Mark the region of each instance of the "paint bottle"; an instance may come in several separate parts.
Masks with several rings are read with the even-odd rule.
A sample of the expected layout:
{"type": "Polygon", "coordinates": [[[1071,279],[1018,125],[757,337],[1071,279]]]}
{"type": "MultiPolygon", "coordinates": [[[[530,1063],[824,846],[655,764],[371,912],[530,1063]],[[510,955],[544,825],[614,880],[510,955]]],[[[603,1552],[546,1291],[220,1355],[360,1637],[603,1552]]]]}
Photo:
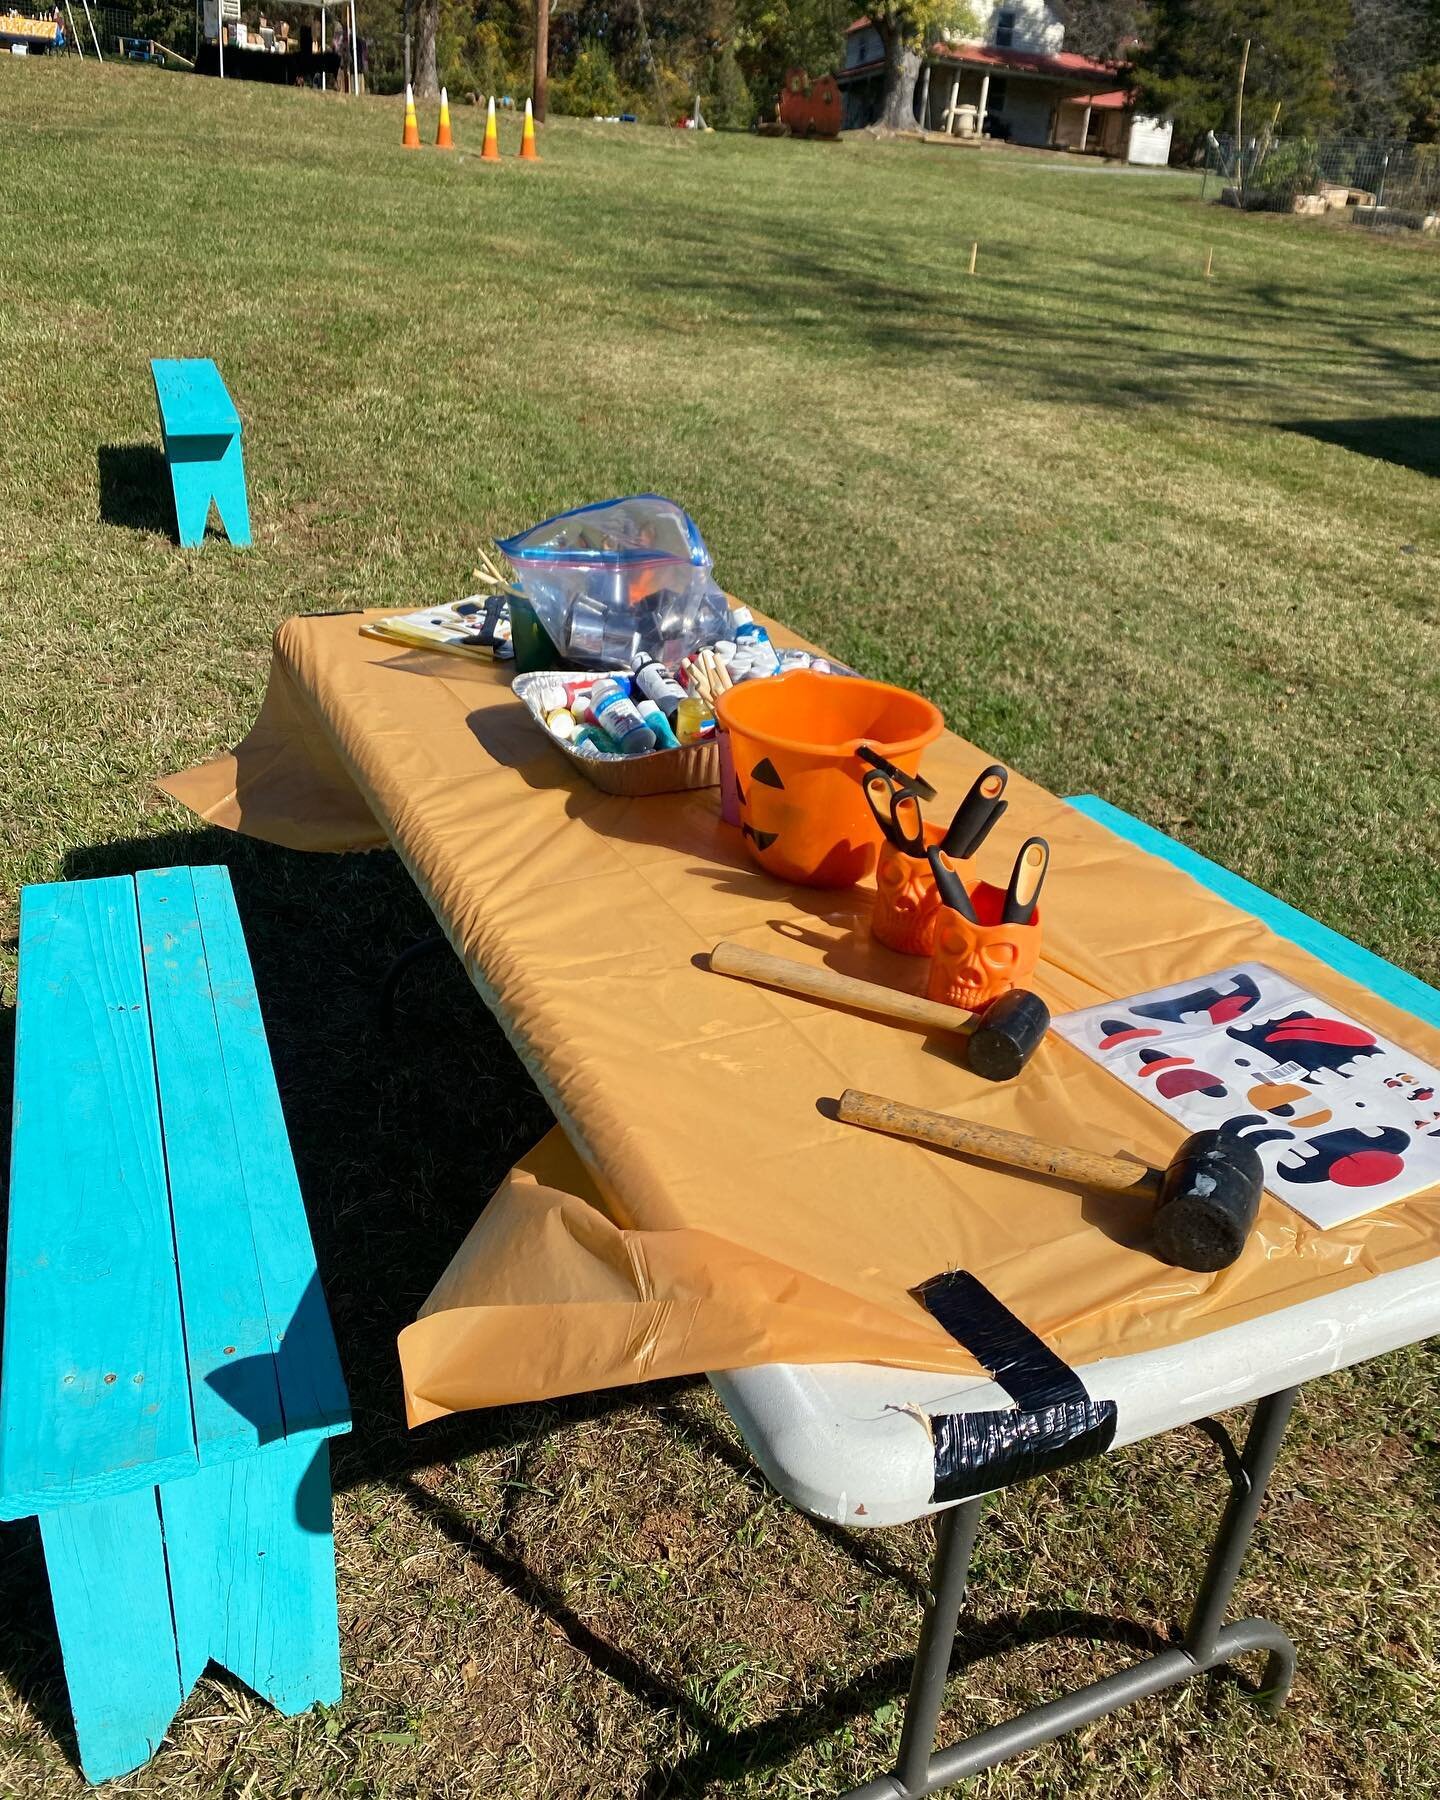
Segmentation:
{"type": "Polygon", "coordinates": [[[685,689],[676,681],[669,668],[642,651],[633,661],[634,680],[631,695],[637,692],[655,705],[667,719],[672,719],[678,707],[685,697],[685,689]]]}
{"type": "Polygon", "coordinates": [[[576,721],[570,710],[562,706],[551,710],[545,716],[545,723],[548,730],[559,739],[566,740],[572,739],[576,733],[576,721]]]}
{"type": "Polygon", "coordinates": [[[654,733],[658,748],[664,750],[679,748],[679,741],[669,721],[658,704],[646,697],[635,701],[636,708],[645,724],[654,733]]]}
{"type": "Polygon", "coordinates": [[[591,757],[621,754],[620,746],[603,729],[587,724],[578,728],[570,745],[578,754],[591,757]]]}
{"type": "Polygon", "coordinates": [[[738,653],[749,652],[753,660],[753,674],[764,677],[777,674],[780,670],[780,660],[772,644],[767,631],[751,622],[738,626],[735,637],[738,653]]]}
{"type": "Polygon", "coordinates": [[[569,706],[569,696],[567,684],[558,679],[550,679],[538,684],[531,692],[531,702],[542,718],[546,718],[556,710],[569,706]]]}
{"type": "Polygon", "coordinates": [[[655,733],[643,720],[628,696],[618,683],[603,676],[592,688],[588,718],[590,723],[609,733],[623,753],[628,755],[646,752],[654,749],[656,741],[655,733]]]}
{"type": "Polygon", "coordinates": [[[744,606],[738,606],[729,609],[727,615],[732,637],[738,639],[739,633],[742,627],[753,625],[753,616],[749,608],[744,606]]]}
{"type": "Polygon", "coordinates": [[[687,696],[677,710],[675,721],[675,733],[680,744],[685,745],[699,741],[715,729],[713,715],[705,703],[697,696],[687,696]]]}

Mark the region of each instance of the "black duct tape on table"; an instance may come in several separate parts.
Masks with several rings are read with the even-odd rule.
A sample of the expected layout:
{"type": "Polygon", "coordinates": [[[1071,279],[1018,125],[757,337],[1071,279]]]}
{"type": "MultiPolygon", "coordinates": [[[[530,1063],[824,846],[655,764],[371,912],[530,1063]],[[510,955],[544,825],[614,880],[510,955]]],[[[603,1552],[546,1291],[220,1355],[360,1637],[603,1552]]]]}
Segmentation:
{"type": "Polygon", "coordinates": [[[928,1415],[934,1446],[935,1479],[931,1503],[964,1499],[1104,1453],[1113,1440],[1118,1416],[1114,1401],[1094,1402],[1074,1371],[970,1273],[957,1270],[931,1278],[913,1294],[950,1335],[969,1350],[1016,1403],[1016,1410],[928,1415]]]}

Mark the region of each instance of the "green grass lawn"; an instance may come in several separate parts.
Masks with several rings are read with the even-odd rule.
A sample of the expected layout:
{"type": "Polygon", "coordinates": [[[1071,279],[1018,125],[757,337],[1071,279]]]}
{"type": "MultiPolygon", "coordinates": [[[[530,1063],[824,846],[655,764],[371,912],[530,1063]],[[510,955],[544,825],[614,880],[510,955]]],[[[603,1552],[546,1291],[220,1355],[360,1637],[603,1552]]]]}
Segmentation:
{"type": "MultiPolygon", "coordinates": [[[[494,1183],[546,1124],[545,1109],[456,967],[416,975],[392,1039],[371,1018],[373,978],[427,916],[391,858],[305,858],[199,829],[150,783],[238,738],[258,705],[273,627],[291,612],[457,596],[482,543],[575,502],[649,487],[678,497],[701,522],[725,585],[875,673],[923,687],[957,729],[1059,792],[1098,791],[1432,982],[1440,980],[1440,629],[1440,303],[1435,247],[1203,206],[1191,176],[1094,172],[1028,155],[865,143],[819,146],[555,122],[536,168],[480,164],[481,115],[457,110],[458,156],[401,154],[399,106],[0,56],[0,882],[9,932],[19,883],[179,861],[228,861],[245,921],[357,1418],[335,1469],[345,1700],[329,1714],[282,1721],[224,1677],[203,1681],[153,1764],[118,1791],[165,1796],[822,1795],[879,1772],[893,1750],[930,1534],[920,1527],[866,1540],[817,1529],[766,1490],[703,1382],[459,1419],[412,1439],[402,1430],[394,1342],[494,1183]],[[146,359],[213,354],[244,414],[255,549],[175,547],[146,359]]],[[[1242,1605],[1284,1621],[1300,1644],[1301,1679],[1276,1725],[1231,1681],[1201,1684],[1120,1715],[976,1784],[983,1796],[1353,1796],[1440,1792],[1440,1438],[1431,1353],[1417,1349],[1329,1380],[1308,1392],[1242,1585],[1242,1605]]],[[[1224,1483],[1199,1434],[1179,1434],[1005,1495],[990,1509],[945,1729],[953,1735],[1108,1670],[1178,1623],[1224,1483]],[[1131,1622],[1093,1641],[1092,1614],[1131,1622]]],[[[78,1792],[36,1536],[29,1525],[0,1527],[0,1796],[78,1792]]]]}

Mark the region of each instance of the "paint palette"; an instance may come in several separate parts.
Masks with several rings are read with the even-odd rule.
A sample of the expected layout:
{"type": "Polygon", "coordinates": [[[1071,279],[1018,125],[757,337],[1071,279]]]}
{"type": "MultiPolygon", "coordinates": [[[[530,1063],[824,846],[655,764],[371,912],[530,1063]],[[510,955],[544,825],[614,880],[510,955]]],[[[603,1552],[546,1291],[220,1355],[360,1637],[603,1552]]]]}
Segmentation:
{"type": "Polygon", "coordinates": [[[1217,1128],[1251,1142],[1265,1166],[1267,1190],[1322,1228],[1338,1225],[1440,1183],[1440,1073],[1262,964],[1247,963],[1125,1000],[1115,1001],[1055,1018],[1054,1031],[1192,1131],[1217,1128]]]}

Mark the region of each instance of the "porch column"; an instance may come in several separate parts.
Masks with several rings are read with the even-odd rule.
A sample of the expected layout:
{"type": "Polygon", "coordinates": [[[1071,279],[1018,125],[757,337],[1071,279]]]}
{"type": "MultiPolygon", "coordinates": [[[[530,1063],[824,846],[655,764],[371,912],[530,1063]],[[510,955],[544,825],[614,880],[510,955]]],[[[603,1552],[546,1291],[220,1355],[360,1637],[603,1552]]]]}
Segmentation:
{"type": "Polygon", "coordinates": [[[1086,149],[1091,116],[1091,104],[1087,101],[1083,113],[1079,147],[1082,152],[1086,149]]]}
{"type": "Polygon", "coordinates": [[[960,83],[958,73],[952,82],[947,108],[943,116],[943,128],[947,135],[954,135],[960,83]]]}
{"type": "Polygon", "coordinates": [[[983,137],[988,103],[988,96],[990,81],[990,75],[988,69],[982,76],[978,111],[977,134],[983,137]]]}

